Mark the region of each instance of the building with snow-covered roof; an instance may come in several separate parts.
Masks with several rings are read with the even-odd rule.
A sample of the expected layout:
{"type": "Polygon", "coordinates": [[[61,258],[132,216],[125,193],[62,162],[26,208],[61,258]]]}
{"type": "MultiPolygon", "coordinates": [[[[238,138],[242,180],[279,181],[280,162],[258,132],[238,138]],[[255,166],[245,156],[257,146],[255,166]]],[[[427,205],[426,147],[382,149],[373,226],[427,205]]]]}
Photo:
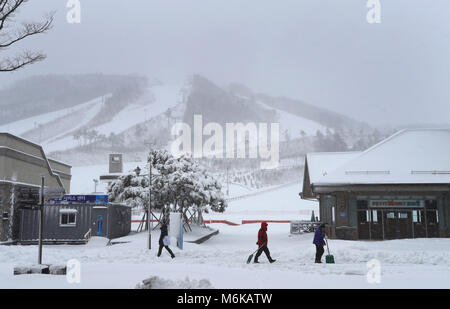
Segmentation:
{"type": "Polygon", "coordinates": [[[24,139],[8,133],[0,133],[0,244],[9,244],[13,243],[26,244],[38,243],[40,210],[39,201],[41,180],[41,176],[45,177],[45,187],[63,188],[66,194],[62,199],[46,199],[43,213],[44,217],[43,240],[44,244],[71,243],[85,243],[88,235],[93,235],[111,238],[126,236],[131,230],[131,208],[125,205],[109,203],[108,196],[90,195],[70,195],[71,165],[47,158],[41,146],[24,139]]]}
{"type": "Polygon", "coordinates": [[[19,236],[21,210],[25,205],[36,204],[39,199],[39,189],[41,182],[41,176],[45,176],[45,185],[49,187],[54,187],[63,188],[66,193],[70,192],[71,170],[71,166],[61,162],[47,158],[47,157],[41,146],[24,139],[8,133],[0,133],[0,242],[17,239],[19,236]]]}
{"type": "Polygon", "coordinates": [[[450,237],[450,129],[407,129],[397,133],[364,151],[358,152],[324,153],[310,153],[306,157],[303,187],[301,195],[302,199],[314,199],[320,202],[320,220],[327,223],[329,236],[344,239],[385,239],[431,237],[450,237]]]}

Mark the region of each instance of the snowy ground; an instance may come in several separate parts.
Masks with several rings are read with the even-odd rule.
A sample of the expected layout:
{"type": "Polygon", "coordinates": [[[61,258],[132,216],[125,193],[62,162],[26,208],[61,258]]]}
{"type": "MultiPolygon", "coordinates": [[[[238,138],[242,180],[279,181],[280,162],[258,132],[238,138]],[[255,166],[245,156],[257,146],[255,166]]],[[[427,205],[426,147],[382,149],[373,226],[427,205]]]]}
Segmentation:
{"type": "MultiPolygon", "coordinates": [[[[159,230],[152,233],[152,250],[146,249],[147,233],[132,234],[119,240],[125,242],[107,247],[104,238],[94,238],[88,245],[72,246],[64,245],[43,247],[43,263],[65,264],[70,258],[81,261],[81,283],[68,283],[65,276],[37,275],[13,276],[13,267],[37,262],[37,246],[0,246],[0,288],[134,288],[143,280],[155,275],[176,287],[189,287],[190,282],[198,282],[205,279],[215,288],[426,288],[450,288],[450,239],[419,239],[384,241],[354,241],[330,240],[330,246],[337,264],[313,264],[315,249],[312,243],[312,234],[289,236],[289,224],[271,222],[268,229],[269,247],[277,263],[269,264],[263,255],[260,260],[262,264],[246,264],[246,259],[256,248],[256,235],[259,228],[258,224],[231,226],[223,224],[211,224],[210,226],[220,230],[219,234],[202,244],[184,243],[184,251],[171,246],[177,258],[172,260],[166,251],[160,258],[155,257],[159,230]],[[381,262],[381,283],[369,284],[366,279],[367,269],[366,262],[375,258],[381,262]]],[[[284,218],[298,219],[299,215],[288,212],[300,211],[315,206],[298,199],[298,186],[290,187],[230,203],[229,214],[209,216],[217,218],[228,216],[234,221],[251,218],[267,219],[284,218]],[[280,209],[278,214],[268,213],[269,209],[280,209]],[[259,208],[262,212],[256,213],[259,208]]]]}
{"type": "Polygon", "coordinates": [[[244,263],[255,246],[258,225],[242,225],[236,227],[216,224],[212,226],[220,229],[220,234],[201,245],[186,243],[183,251],[173,248],[176,257],[173,261],[165,251],[160,259],[156,257],[156,244],[159,232],[153,234],[153,249],[150,251],[145,248],[147,239],[146,233],[135,234],[127,237],[128,243],[105,246],[105,242],[95,240],[93,244],[82,246],[44,246],[44,263],[61,263],[76,257],[81,263],[81,284],[69,284],[64,276],[38,275],[12,276],[12,270],[15,265],[33,263],[37,257],[37,246],[0,246],[0,288],[134,288],[141,280],[154,276],[178,282],[188,280],[208,280],[214,288],[408,288],[450,288],[450,239],[423,239],[374,242],[331,240],[330,245],[336,260],[336,264],[314,264],[314,247],[311,243],[311,234],[289,237],[289,224],[269,224],[269,247],[277,263],[269,264],[263,255],[260,265],[244,263]],[[365,263],[374,258],[380,260],[382,275],[380,284],[369,284],[366,279],[367,268],[365,263]]]}

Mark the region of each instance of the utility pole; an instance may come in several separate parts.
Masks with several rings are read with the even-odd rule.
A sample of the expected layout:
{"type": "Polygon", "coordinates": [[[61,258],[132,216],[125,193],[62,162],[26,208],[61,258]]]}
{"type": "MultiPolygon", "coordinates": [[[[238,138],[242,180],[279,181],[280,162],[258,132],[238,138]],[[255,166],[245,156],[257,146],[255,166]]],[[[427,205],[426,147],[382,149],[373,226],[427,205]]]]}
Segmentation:
{"type": "Polygon", "coordinates": [[[40,204],[40,216],[39,235],[39,247],[38,260],[38,264],[41,265],[42,263],[42,246],[43,234],[44,214],[44,176],[41,176],[41,185],[40,204]]]}

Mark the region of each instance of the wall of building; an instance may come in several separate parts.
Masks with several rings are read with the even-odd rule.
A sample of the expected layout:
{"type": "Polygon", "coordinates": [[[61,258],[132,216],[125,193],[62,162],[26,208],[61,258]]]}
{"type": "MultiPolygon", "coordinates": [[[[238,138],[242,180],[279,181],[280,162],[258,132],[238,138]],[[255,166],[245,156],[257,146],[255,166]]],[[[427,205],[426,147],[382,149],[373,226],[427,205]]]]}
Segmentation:
{"type": "Polygon", "coordinates": [[[48,161],[42,148],[43,147],[7,133],[0,133],[0,179],[26,184],[37,185],[41,185],[41,175],[45,176],[46,186],[59,187],[63,186],[68,194],[70,191],[71,168],[69,165],[53,160],[48,161]],[[55,168],[55,173],[52,168],[55,168]]]}
{"type": "Polygon", "coordinates": [[[2,133],[4,134],[0,134],[0,145],[4,147],[9,147],[7,148],[15,149],[21,152],[32,155],[32,156],[41,157],[42,153],[40,147],[36,144],[27,141],[20,138],[16,138],[15,136],[8,134],[2,133]]]}
{"type": "Polygon", "coordinates": [[[410,196],[421,196],[430,198],[433,197],[437,200],[437,207],[439,215],[439,233],[440,237],[450,237],[450,192],[422,191],[396,191],[391,189],[391,191],[364,191],[358,192],[352,191],[330,192],[326,194],[320,194],[320,210],[321,220],[329,225],[329,237],[335,237],[341,239],[358,239],[357,210],[357,196],[377,197],[381,199],[385,199],[396,198],[400,199],[410,196]],[[335,206],[335,223],[332,219],[332,207],[335,206]]]}
{"type": "Polygon", "coordinates": [[[131,208],[123,205],[116,205],[112,204],[108,206],[108,238],[111,239],[121,237],[129,234],[131,230],[131,208]]]}
{"type": "MultiPolygon", "coordinates": [[[[65,205],[61,206],[57,205],[49,205],[44,207],[44,220],[43,239],[46,241],[70,241],[83,240],[85,234],[90,230],[91,207],[84,205],[65,205]],[[77,211],[76,226],[66,227],[60,225],[60,209],[74,209],[77,211]]],[[[20,242],[38,241],[39,237],[39,210],[20,209],[20,242]]]]}
{"type": "Polygon", "coordinates": [[[40,158],[26,157],[20,157],[11,155],[7,155],[3,157],[4,163],[2,176],[5,179],[20,183],[39,185],[41,184],[41,175],[45,176],[45,186],[54,187],[59,187],[61,186],[56,176],[50,174],[50,172],[47,167],[45,160],[40,158]]]}
{"type": "Polygon", "coordinates": [[[71,166],[61,162],[53,160],[54,159],[48,159],[49,165],[50,163],[51,168],[55,174],[59,175],[60,178],[63,183],[64,187],[66,190],[66,194],[70,194],[70,182],[72,177],[71,174],[71,166]]]}
{"type": "Polygon", "coordinates": [[[10,199],[11,192],[10,191],[11,187],[8,185],[4,184],[0,184],[0,242],[4,242],[8,241],[9,238],[11,238],[10,227],[11,217],[10,219],[11,214],[10,199]],[[4,220],[3,217],[4,212],[8,215],[8,220],[4,220]]]}
{"type": "MultiPolygon", "coordinates": [[[[99,236],[106,237],[110,239],[125,236],[129,234],[131,230],[131,208],[127,206],[110,204],[106,205],[82,204],[70,204],[64,205],[48,205],[44,207],[44,222],[43,239],[47,242],[83,242],[85,234],[91,229],[91,236],[99,236]],[[66,227],[68,226],[60,226],[60,214],[63,209],[77,210],[76,226],[66,227]],[[97,235],[97,215],[102,215],[103,219],[103,235],[97,235]]],[[[39,210],[34,210],[24,209],[20,211],[20,230],[19,243],[33,243],[39,240],[39,210]]]]}
{"type": "Polygon", "coordinates": [[[351,200],[346,192],[330,192],[332,193],[320,195],[320,207],[321,221],[327,224],[328,226],[326,230],[328,237],[335,238],[353,240],[357,239],[356,214],[352,212],[353,207],[351,200]]]}

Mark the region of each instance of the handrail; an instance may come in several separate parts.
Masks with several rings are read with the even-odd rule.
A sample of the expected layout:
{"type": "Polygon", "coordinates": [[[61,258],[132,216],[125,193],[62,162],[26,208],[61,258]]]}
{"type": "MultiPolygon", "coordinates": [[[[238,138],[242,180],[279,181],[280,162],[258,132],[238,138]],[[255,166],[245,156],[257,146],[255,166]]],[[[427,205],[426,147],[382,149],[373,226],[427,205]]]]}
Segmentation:
{"type": "Polygon", "coordinates": [[[90,239],[92,235],[92,231],[91,227],[85,235],[84,234],[84,238],[86,241],[90,241],[88,240],[90,239]]]}

